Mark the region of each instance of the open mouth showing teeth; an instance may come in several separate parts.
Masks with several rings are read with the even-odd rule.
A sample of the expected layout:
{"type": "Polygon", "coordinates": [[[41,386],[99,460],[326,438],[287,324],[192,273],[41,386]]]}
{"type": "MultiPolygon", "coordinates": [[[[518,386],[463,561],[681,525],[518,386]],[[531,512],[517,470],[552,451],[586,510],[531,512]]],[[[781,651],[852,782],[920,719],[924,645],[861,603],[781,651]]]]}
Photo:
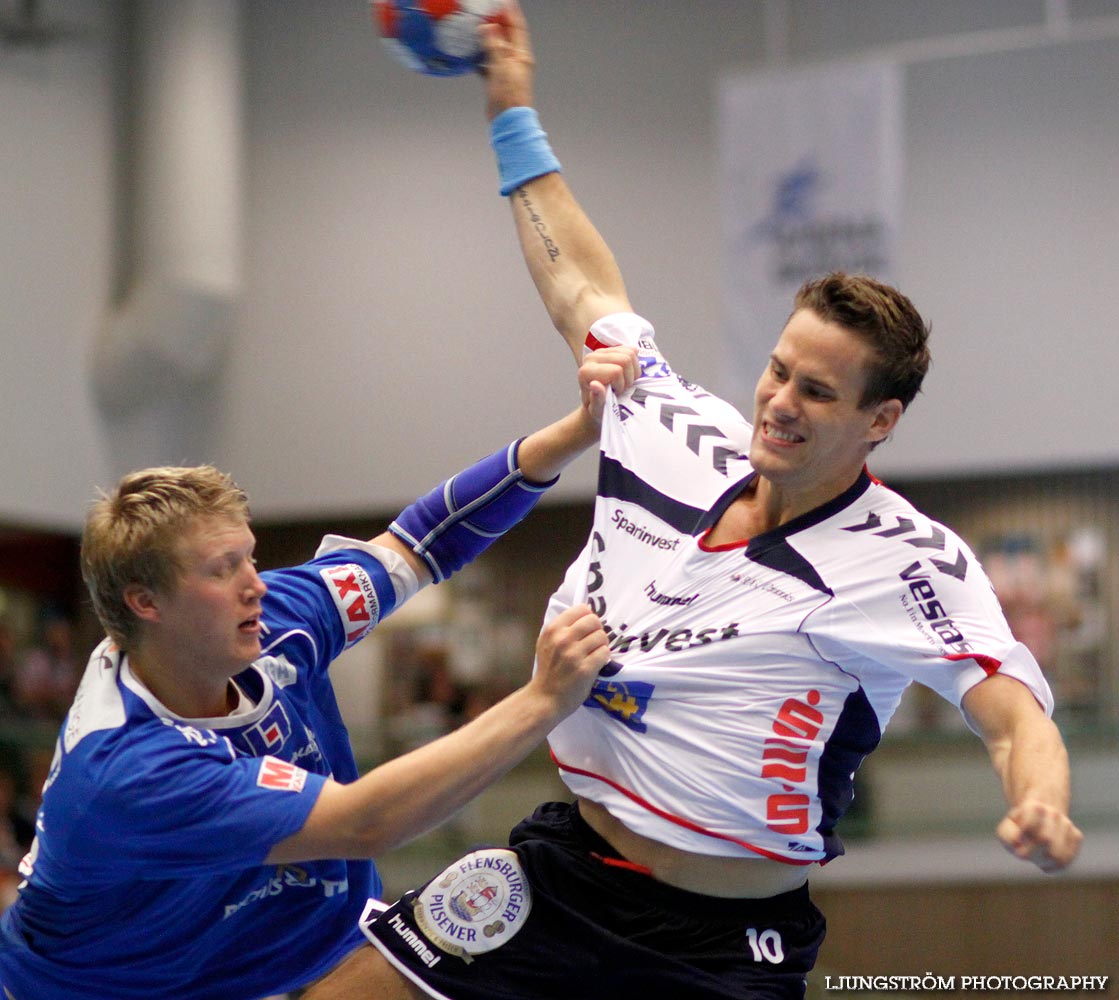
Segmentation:
{"type": "Polygon", "coordinates": [[[802,437],[791,432],[781,430],[770,423],[765,423],[765,430],[768,437],[779,442],[798,443],[804,440],[802,437]]]}

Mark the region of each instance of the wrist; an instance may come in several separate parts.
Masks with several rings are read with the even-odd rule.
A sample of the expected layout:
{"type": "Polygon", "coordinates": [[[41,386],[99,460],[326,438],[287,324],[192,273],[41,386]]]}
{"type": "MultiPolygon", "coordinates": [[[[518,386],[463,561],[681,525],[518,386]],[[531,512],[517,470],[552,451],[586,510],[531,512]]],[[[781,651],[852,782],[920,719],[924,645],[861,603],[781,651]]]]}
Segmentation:
{"type": "Polygon", "coordinates": [[[534,674],[525,684],[508,695],[497,707],[509,712],[519,730],[521,737],[534,746],[540,743],[565,716],[564,706],[555,693],[549,691],[538,674],[534,674]]]}
{"type": "Polygon", "coordinates": [[[494,117],[490,124],[491,144],[496,155],[500,178],[500,194],[507,196],[527,182],[549,173],[562,172],[562,167],[551,148],[535,109],[525,106],[516,106],[505,109],[494,117]]]}

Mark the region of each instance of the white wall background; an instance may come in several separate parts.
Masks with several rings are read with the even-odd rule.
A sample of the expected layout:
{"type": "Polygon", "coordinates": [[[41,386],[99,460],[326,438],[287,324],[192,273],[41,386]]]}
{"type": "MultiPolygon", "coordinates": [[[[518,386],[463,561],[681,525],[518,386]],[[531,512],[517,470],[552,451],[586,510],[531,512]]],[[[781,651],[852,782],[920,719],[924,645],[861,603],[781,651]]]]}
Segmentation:
{"type": "MultiPolygon", "coordinates": [[[[573,401],[573,371],[523,272],[487,148],[478,81],[424,79],[393,64],[372,34],[365,0],[242,0],[237,9],[243,94],[241,152],[243,258],[234,329],[220,370],[194,383],[160,388],[123,416],[100,408],[90,388],[89,351],[144,261],[136,235],[135,50],[145,7],[171,0],[44,0],[44,17],[85,31],[52,45],[0,48],[0,522],[73,528],[93,487],[136,465],[211,460],[230,469],[251,493],[258,518],[394,508],[468,460],[560,413],[573,401]]],[[[933,321],[936,359],[927,389],[875,471],[933,474],[953,469],[1025,468],[1119,459],[1119,399],[1110,386],[1119,355],[1110,289],[1119,270],[1116,99],[1119,89],[1119,2],[1110,0],[523,0],[537,36],[538,106],[573,186],[619,255],[635,305],[653,319],[677,368],[718,389],[723,352],[713,98],[720,74],[823,59],[892,52],[906,63],[906,158],[901,283],[933,321]]],[[[592,472],[586,461],[562,485],[568,496],[589,492],[592,472]]],[[[226,8],[237,0],[174,0],[226,8]]]]}

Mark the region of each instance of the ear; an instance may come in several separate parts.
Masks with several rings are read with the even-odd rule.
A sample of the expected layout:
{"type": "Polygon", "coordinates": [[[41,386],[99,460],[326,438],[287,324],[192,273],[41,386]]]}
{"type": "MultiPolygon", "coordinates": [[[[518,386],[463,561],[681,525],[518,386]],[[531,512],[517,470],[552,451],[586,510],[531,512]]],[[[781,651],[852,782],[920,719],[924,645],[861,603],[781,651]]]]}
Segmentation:
{"type": "Polygon", "coordinates": [[[888,399],[875,405],[873,419],[869,427],[868,440],[872,447],[884,441],[893,431],[900,419],[904,409],[900,399],[888,399]]]}
{"type": "Polygon", "coordinates": [[[159,602],[155,593],[148,588],[138,584],[130,584],[124,588],[122,596],[125,603],[135,616],[142,621],[151,623],[158,622],[161,616],[159,602]]]}

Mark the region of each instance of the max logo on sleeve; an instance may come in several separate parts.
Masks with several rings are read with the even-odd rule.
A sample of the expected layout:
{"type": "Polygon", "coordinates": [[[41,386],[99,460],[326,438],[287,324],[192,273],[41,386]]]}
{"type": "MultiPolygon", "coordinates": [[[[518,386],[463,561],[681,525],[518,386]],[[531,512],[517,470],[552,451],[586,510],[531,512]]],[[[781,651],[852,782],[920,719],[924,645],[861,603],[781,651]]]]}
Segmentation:
{"type": "Polygon", "coordinates": [[[380,608],[374,585],[367,572],[358,564],[350,563],[342,565],[323,568],[319,571],[330,592],[346,635],[346,644],[349,645],[364,637],[378,622],[380,608]]]}
{"type": "Polygon", "coordinates": [[[271,756],[267,756],[261,759],[261,764],[257,779],[257,785],[261,787],[281,791],[289,791],[298,792],[303,789],[307,775],[305,770],[290,763],[271,756]]]}

